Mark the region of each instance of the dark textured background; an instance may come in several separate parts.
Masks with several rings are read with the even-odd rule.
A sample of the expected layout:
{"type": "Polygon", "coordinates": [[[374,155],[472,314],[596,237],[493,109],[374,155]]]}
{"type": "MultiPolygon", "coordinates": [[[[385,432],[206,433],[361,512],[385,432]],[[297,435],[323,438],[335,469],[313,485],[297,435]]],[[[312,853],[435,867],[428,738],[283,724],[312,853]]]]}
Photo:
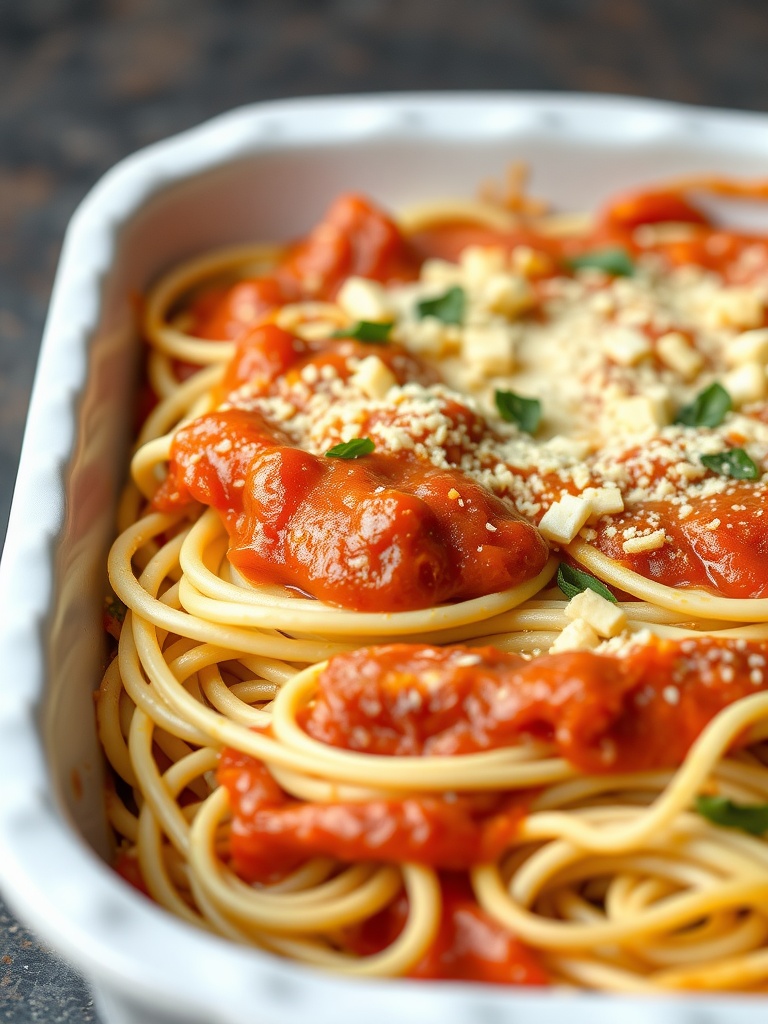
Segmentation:
{"type": "MultiPolygon", "coordinates": [[[[768,111],[768,2],[764,0],[345,0],[27,0],[0,0],[0,541],[4,535],[29,392],[52,279],[64,229],[78,201],[108,167],[133,150],[242,103],[285,96],[411,89],[532,89],[616,92],[718,106],[768,111]]],[[[84,985],[0,907],[0,1022],[88,1022],[98,1020],[84,985]]]]}

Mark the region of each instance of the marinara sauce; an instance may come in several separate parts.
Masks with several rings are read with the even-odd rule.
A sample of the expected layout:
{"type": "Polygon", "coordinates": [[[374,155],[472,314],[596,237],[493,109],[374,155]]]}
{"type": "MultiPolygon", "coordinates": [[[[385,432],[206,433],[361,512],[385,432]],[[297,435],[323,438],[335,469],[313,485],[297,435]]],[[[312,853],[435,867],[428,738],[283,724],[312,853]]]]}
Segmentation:
{"type": "MultiPolygon", "coordinates": [[[[441,917],[439,930],[435,940],[419,962],[408,973],[408,977],[426,980],[469,981],[494,984],[540,986],[548,983],[547,976],[533,952],[491,917],[477,904],[466,876],[455,873],[441,872],[441,917]]],[[[353,928],[344,929],[342,939],[345,949],[359,956],[373,955],[395,942],[407,919],[408,907],[407,898],[403,895],[382,911],[353,928]]]]}
{"type": "Polygon", "coordinates": [[[409,280],[418,276],[420,258],[390,217],[364,197],[349,193],[338,198],[310,234],[290,246],[271,274],[238,282],[232,286],[206,290],[190,307],[191,333],[198,337],[216,340],[233,340],[272,309],[304,299],[331,300],[347,276],[360,276],[384,282],[409,280]]]}
{"type": "MultiPolygon", "coordinates": [[[[168,475],[153,501],[156,509],[171,510],[197,500],[220,511],[231,537],[229,561],[253,582],[282,584],[335,605],[362,611],[403,611],[472,598],[508,589],[536,576],[546,564],[549,549],[537,530],[510,506],[457,468],[440,468],[409,453],[377,453],[350,460],[313,454],[293,445],[288,436],[254,409],[231,408],[206,414],[175,432],[168,475]]],[[[260,325],[242,338],[221,388],[224,395],[245,384],[252,395],[273,395],[310,365],[317,374],[327,365],[340,377],[349,376],[349,360],[364,358],[373,348],[397,380],[430,379],[430,372],[398,345],[371,346],[347,338],[310,343],[270,323],[260,325]]]]}
{"type": "MultiPolygon", "coordinates": [[[[674,768],[680,764],[703,729],[726,705],[767,688],[768,644],[705,637],[679,641],[659,641],[631,648],[623,657],[572,650],[531,660],[495,649],[396,644],[344,653],[332,658],[319,677],[316,697],[297,717],[308,734],[323,744],[382,757],[454,756],[513,745],[528,737],[546,741],[579,770],[589,773],[626,772],[674,768]]],[[[234,750],[223,751],[218,779],[229,791],[232,810],[231,854],[237,871],[248,880],[264,881],[290,870],[311,856],[328,855],[344,860],[389,860],[421,863],[455,871],[496,859],[513,839],[526,804],[525,794],[415,794],[402,799],[317,803],[295,800],[284,793],[262,762],[234,750]]]]}
{"type": "Polygon", "coordinates": [[[306,731],[317,740],[333,746],[387,756],[457,755],[508,746],[527,736],[553,743],[560,755],[582,771],[592,773],[640,771],[678,767],[705,726],[727,705],[767,687],[767,643],[701,637],[682,641],[659,640],[630,648],[621,656],[576,650],[529,659],[492,648],[437,647],[401,644],[364,649],[333,657],[320,675],[316,699],[299,717],[306,731]]]}

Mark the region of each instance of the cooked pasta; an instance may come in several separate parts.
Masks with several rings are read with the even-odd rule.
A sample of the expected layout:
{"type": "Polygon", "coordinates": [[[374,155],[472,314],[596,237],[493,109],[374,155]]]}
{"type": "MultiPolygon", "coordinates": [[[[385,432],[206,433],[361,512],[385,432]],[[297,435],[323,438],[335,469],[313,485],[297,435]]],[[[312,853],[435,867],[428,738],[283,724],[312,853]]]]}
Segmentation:
{"type": "Polygon", "coordinates": [[[208,254],[168,273],[146,298],[147,391],[153,403],[140,431],[110,559],[110,629],[119,642],[98,694],[98,730],[113,772],[106,812],[119,840],[118,869],[157,902],[197,927],[306,963],[358,975],[436,977],[514,984],[562,983],[631,993],[691,988],[763,991],[768,965],[768,528],[763,524],[768,463],[768,240],[714,226],[695,204],[695,188],[760,196],[762,185],[694,180],[618,198],[592,216],[553,214],[515,194],[508,202],[429,202],[393,220],[361,196],[342,196],[306,239],[208,254]]]}

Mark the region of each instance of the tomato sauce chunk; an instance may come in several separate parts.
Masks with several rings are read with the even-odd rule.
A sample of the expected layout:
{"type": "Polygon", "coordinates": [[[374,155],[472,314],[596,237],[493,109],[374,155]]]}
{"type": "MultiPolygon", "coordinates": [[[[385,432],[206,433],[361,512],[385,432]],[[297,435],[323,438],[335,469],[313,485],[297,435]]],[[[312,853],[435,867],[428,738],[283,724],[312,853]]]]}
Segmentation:
{"type": "Polygon", "coordinates": [[[313,341],[298,337],[272,323],[262,323],[247,331],[238,339],[234,357],[228,365],[217,394],[223,401],[245,385],[249,396],[271,395],[279,392],[281,387],[289,394],[293,405],[300,404],[301,394],[291,388],[302,381],[302,372],[309,366],[314,368],[313,376],[320,378],[324,367],[330,367],[337,378],[347,380],[352,374],[355,363],[374,353],[392,373],[398,383],[415,382],[427,384],[437,381],[437,374],[399,344],[375,345],[351,339],[325,339],[313,341]]]}
{"type": "Polygon", "coordinates": [[[625,194],[612,200],[602,214],[601,219],[602,223],[619,230],[630,232],[641,225],[671,222],[693,224],[705,226],[709,223],[704,214],[676,190],[644,190],[625,194]]]}
{"type": "Polygon", "coordinates": [[[704,727],[727,705],[768,686],[768,644],[704,638],[679,641],[657,641],[630,649],[623,657],[584,651],[563,652],[529,660],[491,648],[434,647],[423,645],[387,645],[334,656],[320,675],[316,700],[300,713],[300,721],[309,735],[326,744],[373,754],[407,756],[464,754],[511,745],[527,736],[552,743],[561,755],[583,772],[638,771],[679,766],[704,727]]]}
{"type": "Polygon", "coordinates": [[[549,550],[535,528],[499,499],[457,469],[439,469],[417,459],[376,453],[364,458],[347,460],[320,456],[292,447],[255,412],[234,409],[209,414],[176,431],[168,477],[154,501],[159,509],[178,507],[194,499],[221,511],[231,538],[229,557],[232,564],[253,582],[280,584],[338,606],[363,611],[402,611],[473,598],[513,587],[536,576],[546,564],[549,550]],[[464,504],[460,511],[450,494],[460,490],[464,504]]]}
{"type": "Polygon", "coordinates": [[[671,513],[672,506],[663,502],[644,502],[624,514],[611,517],[610,523],[598,524],[596,546],[605,554],[648,579],[672,587],[694,587],[707,590],[728,598],[757,599],[768,597],[768,537],[762,516],[765,505],[764,487],[734,484],[729,489],[730,493],[717,495],[695,503],[686,518],[682,519],[671,513]],[[638,531],[652,531],[659,522],[663,523],[668,542],[656,549],[629,554],[623,548],[624,529],[632,526],[638,531]]]}
{"type": "Polygon", "coordinates": [[[312,857],[329,855],[345,862],[366,861],[412,862],[456,870],[497,859],[513,839],[524,812],[520,797],[491,794],[460,796],[450,800],[441,795],[353,802],[310,803],[293,799],[285,794],[262,763],[230,748],[222,751],[217,778],[228,791],[232,813],[230,852],[237,875],[251,882],[276,881],[312,857]]]}
{"type": "Polygon", "coordinates": [[[319,225],[302,241],[290,249],[278,272],[278,279],[283,282],[298,282],[307,298],[333,298],[343,281],[350,276],[358,276],[383,282],[414,279],[418,274],[420,261],[392,219],[365,197],[347,193],[334,202],[319,225]]]}
{"type": "Polygon", "coordinates": [[[188,329],[194,336],[214,340],[229,340],[237,338],[269,312],[285,304],[306,299],[332,299],[345,279],[354,275],[383,282],[412,279],[418,276],[420,259],[389,216],[366,198],[355,194],[339,196],[323,219],[306,237],[289,246],[283,258],[271,272],[258,278],[242,280],[228,287],[209,288],[192,301],[188,311],[191,322],[188,329]]]}
{"type": "Polygon", "coordinates": [[[228,288],[219,288],[206,291],[191,303],[189,314],[191,318],[190,331],[194,336],[210,340],[234,340],[267,313],[289,302],[298,301],[301,297],[301,290],[296,282],[278,280],[275,276],[266,276],[259,278],[240,281],[228,288]]]}

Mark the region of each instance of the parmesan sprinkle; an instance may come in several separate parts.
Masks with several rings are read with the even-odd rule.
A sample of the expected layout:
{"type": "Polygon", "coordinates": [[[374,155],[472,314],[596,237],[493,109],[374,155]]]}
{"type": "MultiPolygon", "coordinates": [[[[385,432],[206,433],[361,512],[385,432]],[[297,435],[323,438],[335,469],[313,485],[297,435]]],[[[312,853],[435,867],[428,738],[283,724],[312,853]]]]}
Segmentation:
{"type": "MultiPolygon", "coordinates": [[[[716,273],[694,266],[670,268],[651,252],[636,257],[632,277],[615,277],[587,268],[572,276],[550,276],[551,259],[533,249],[518,246],[510,256],[501,249],[468,247],[458,263],[429,259],[416,282],[384,284],[351,278],[327,310],[326,336],[351,318],[392,322],[387,348],[319,367],[311,364],[277,379],[266,395],[261,385],[242,384],[224,406],[256,410],[295,445],[318,455],[354,437],[370,437],[377,453],[420,459],[438,470],[459,469],[534,524],[554,548],[568,546],[579,536],[598,547],[610,543],[613,557],[641,555],[664,549],[669,564],[685,556],[673,530],[744,531],[768,506],[768,486],[761,469],[768,464],[768,329],[761,326],[767,290],[759,285],[726,286],[716,273]],[[733,386],[733,408],[717,426],[685,426],[674,422],[678,411],[713,383],[727,381],[733,386]],[[541,420],[534,436],[501,418],[493,397],[499,389],[541,403],[541,420]],[[701,460],[735,448],[742,448],[760,471],[759,479],[744,481],[710,470],[701,460]],[[440,297],[455,286],[465,294],[462,323],[446,323],[435,316],[418,316],[419,302],[440,297]],[[443,383],[417,383],[405,361],[408,350],[435,368],[443,383]],[[544,273],[533,288],[527,278],[544,273]]],[[[458,512],[473,513],[457,486],[450,486],[446,494],[458,512]]],[[[306,327],[308,335],[320,331],[316,321],[306,327]]]]}
{"type": "Polygon", "coordinates": [[[649,551],[657,550],[663,547],[666,542],[666,537],[664,529],[660,529],[646,535],[632,537],[624,541],[622,545],[624,551],[628,553],[639,553],[649,551]]]}
{"type": "Polygon", "coordinates": [[[675,685],[667,685],[662,691],[662,697],[669,705],[677,705],[680,700],[680,691],[675,685]]]}

